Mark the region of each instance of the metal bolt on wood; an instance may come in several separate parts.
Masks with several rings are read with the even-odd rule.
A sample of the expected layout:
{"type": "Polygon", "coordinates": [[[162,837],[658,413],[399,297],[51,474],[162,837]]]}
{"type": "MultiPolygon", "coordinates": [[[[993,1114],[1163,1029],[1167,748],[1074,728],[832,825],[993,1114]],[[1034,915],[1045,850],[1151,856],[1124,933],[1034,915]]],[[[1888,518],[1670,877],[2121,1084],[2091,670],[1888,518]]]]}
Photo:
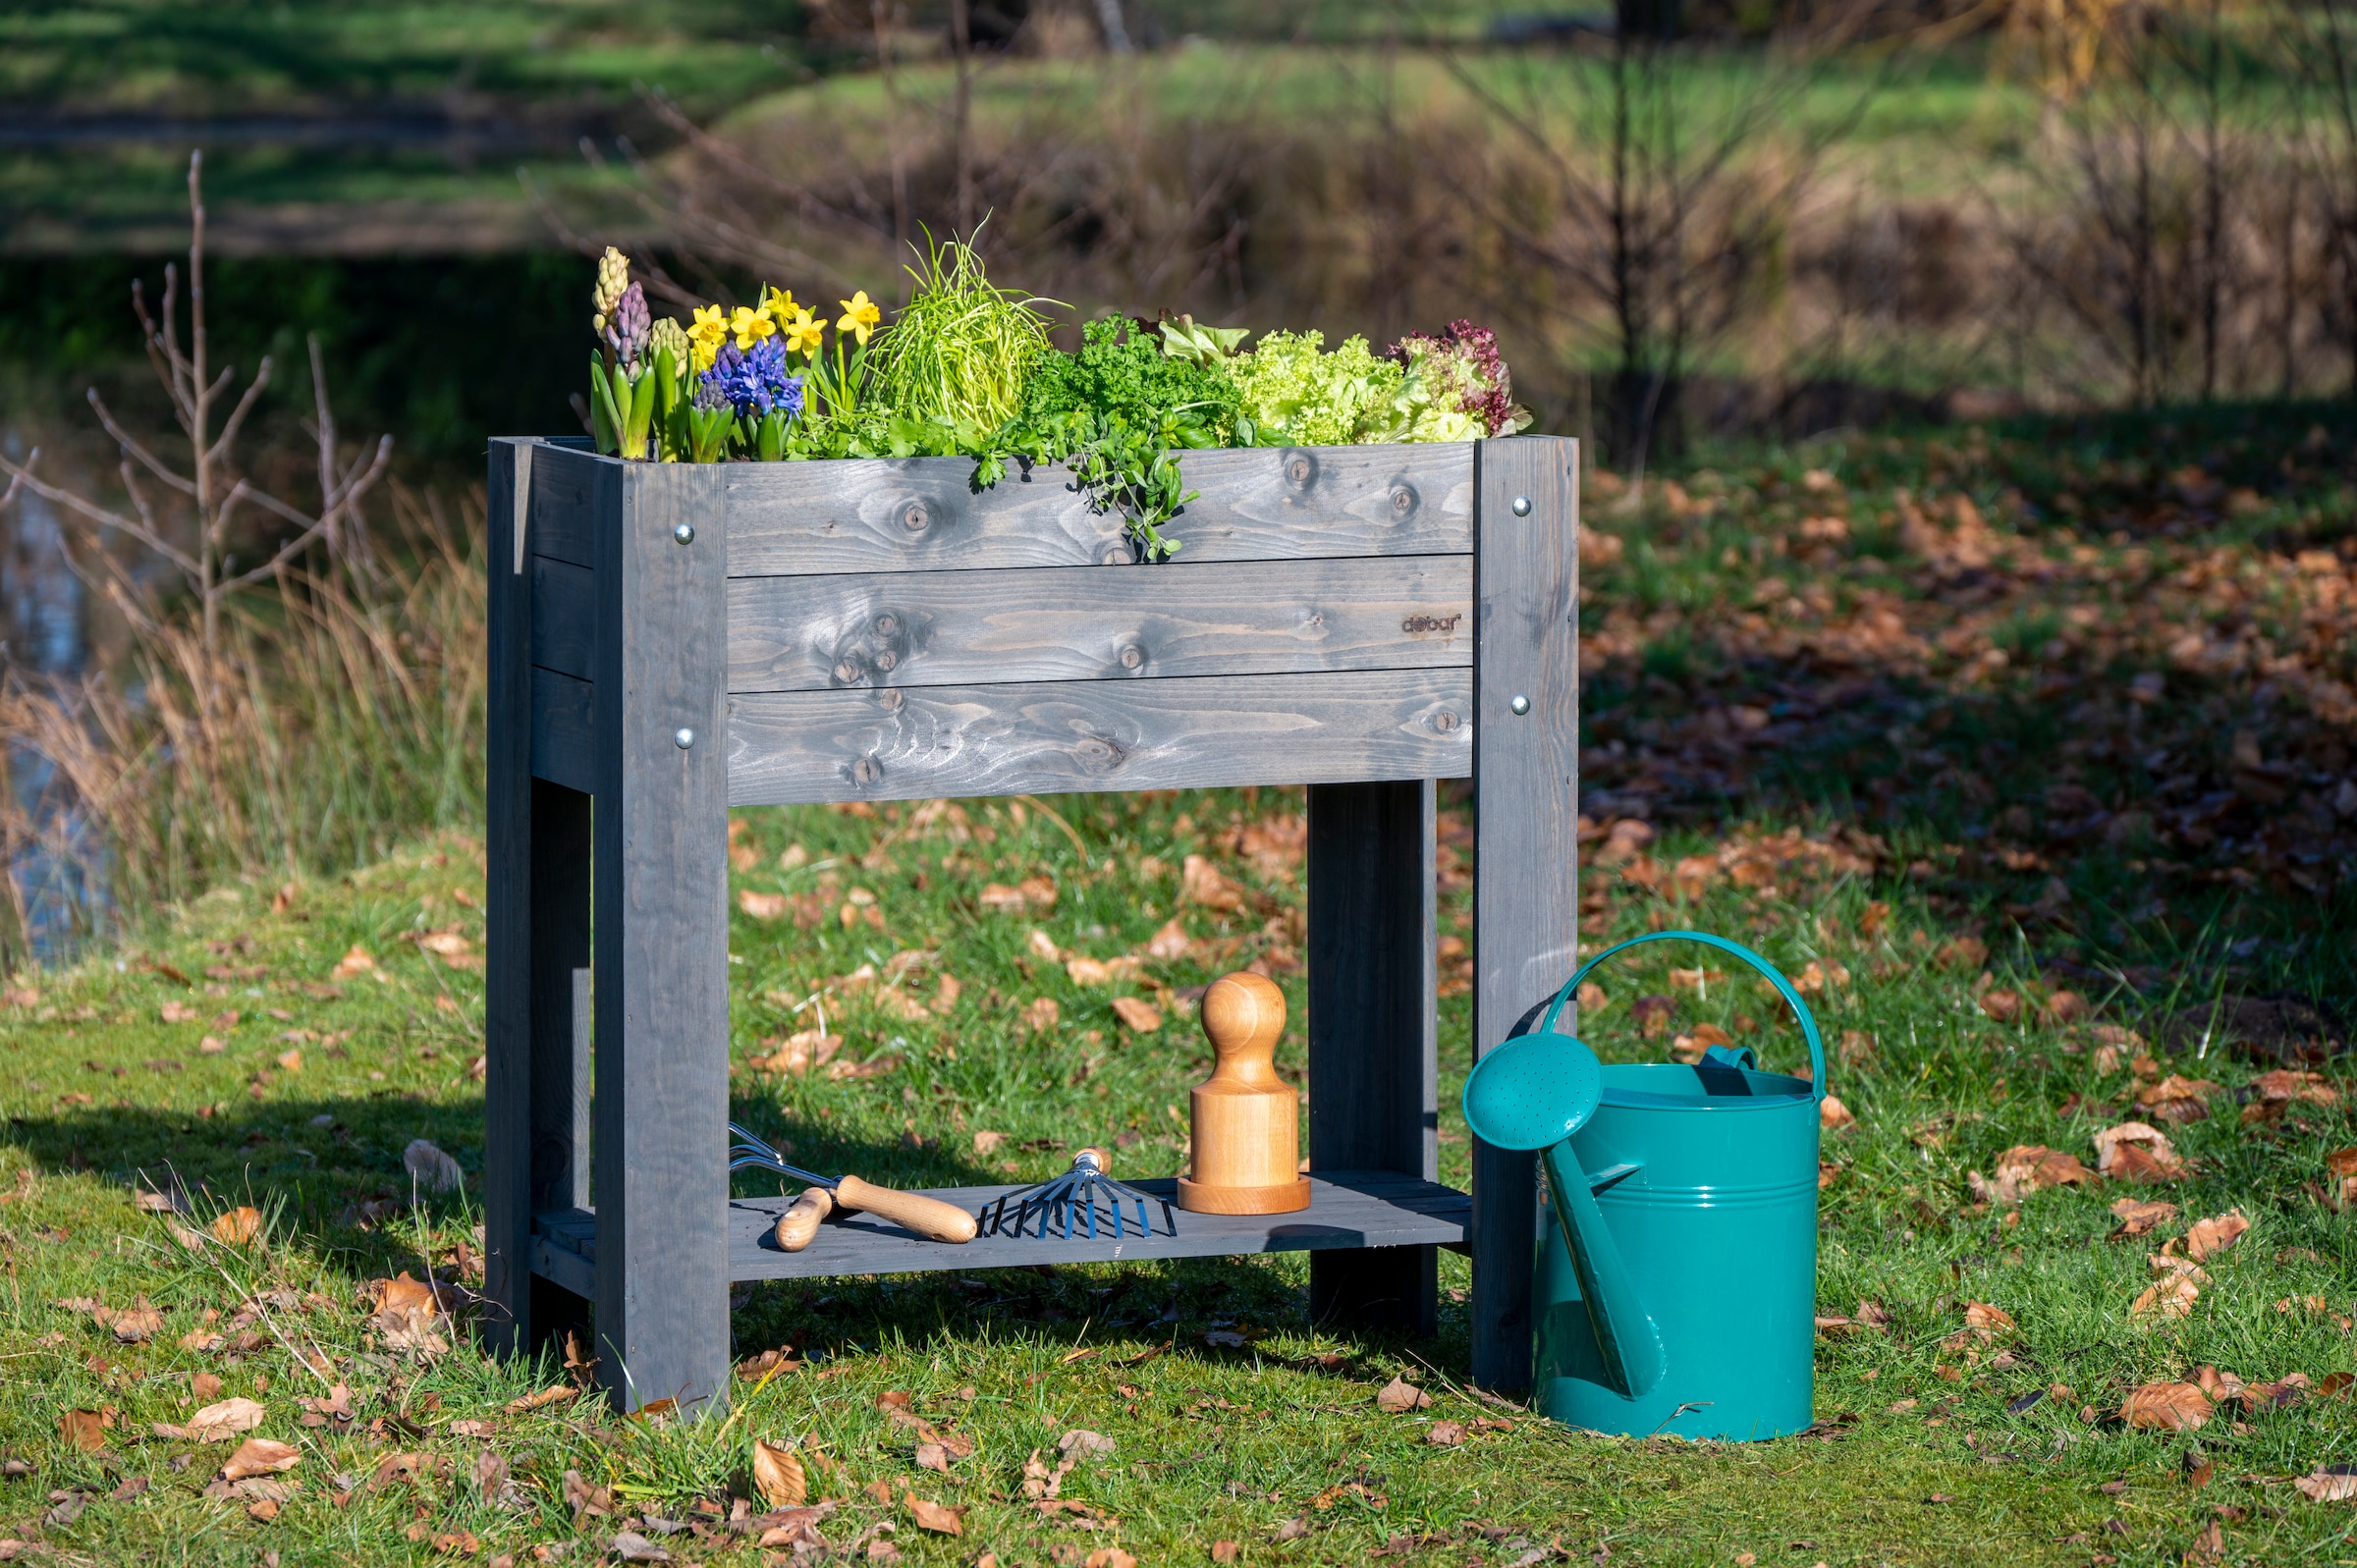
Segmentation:
{"type": "Polygon", "coordinates": [[[683,521],[673,529],[673,536],[676,542],[683,546],[691,545],[695,536],[695,531],[692,525],[683,521]]]}
{"type": "Polygon", "coordinates": [[[686,750],[692,747],[695,737],[693,730],[688,728],[682,728],[676,731],[674,738],[675,744],[679,749],[686,750]]]}
{"type": "Polygon", "coordinates": [[[1532,510],[1532,504],[1529,498],[1525,496],[1515,496],[1510,504],[1513,514],[1517,516],[1528,516],[1532,510]]]}
{"type": "Polygon", "coordinates": [[[1509,706],[1511,712],[1517,716],[1524,716],[1529,713],[1531,706],[1530,699],[1525,695],[1517,694],[1510,699],[1509,706]]]}

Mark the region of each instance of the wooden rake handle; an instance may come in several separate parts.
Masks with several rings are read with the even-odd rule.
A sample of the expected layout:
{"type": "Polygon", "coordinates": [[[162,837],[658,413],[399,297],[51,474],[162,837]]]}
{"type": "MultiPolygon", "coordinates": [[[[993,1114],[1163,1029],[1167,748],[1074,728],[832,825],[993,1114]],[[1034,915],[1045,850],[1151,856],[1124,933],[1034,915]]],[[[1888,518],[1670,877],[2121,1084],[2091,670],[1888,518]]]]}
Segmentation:
{"type": "Polygon", "coordinates": [[[972,1240],[979,1230],[976,1217],[946,1202],[871,1184],[847,1174],[838,1181],[832,1198],[840,1207],[871,1213],[936,1242],[961,1244],[972,1240]]]}
{"type": "Polygon", "coordinates": [[[789,1252],[797,1252],[807,1246],[813,1238],[819,1225],[836,1207],[826,1188],[813,1185],[805,1189],[795,1204],[779,1217],[775,1230],[775,1239],[782,1249],[789,1252]]]}

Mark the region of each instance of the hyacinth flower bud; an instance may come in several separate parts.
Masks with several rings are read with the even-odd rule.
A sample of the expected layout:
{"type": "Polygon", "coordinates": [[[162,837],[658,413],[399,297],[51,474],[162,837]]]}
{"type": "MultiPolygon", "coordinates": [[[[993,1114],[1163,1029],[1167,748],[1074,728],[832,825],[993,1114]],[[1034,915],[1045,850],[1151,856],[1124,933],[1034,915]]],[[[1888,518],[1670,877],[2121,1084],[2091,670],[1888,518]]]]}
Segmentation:
{"type": "Polygon", "coordinates": [[[652,326],[650,314],[640,284],[630,283],[613,306],[605,332],[606,341],[614,349],[619,362],[626,367],[634,367],[648,347],[652,326]]]}
{"type": "Polygon", "coordinates": [[[654,321],[649,335],[648,350],[650,357],[658,355],[667,348],[671,351],[675,366],[685,371],[691,365],[691,352],[688,338],[676,319],[666,316],[654,321]]]}
{"type": "Polygon", "coordinates": [[[598,264],[597,281],[593,293],[593,332],[606,333],[609,319],[630,286],[629,259],[615,247],[608,246],[598,264]]]}

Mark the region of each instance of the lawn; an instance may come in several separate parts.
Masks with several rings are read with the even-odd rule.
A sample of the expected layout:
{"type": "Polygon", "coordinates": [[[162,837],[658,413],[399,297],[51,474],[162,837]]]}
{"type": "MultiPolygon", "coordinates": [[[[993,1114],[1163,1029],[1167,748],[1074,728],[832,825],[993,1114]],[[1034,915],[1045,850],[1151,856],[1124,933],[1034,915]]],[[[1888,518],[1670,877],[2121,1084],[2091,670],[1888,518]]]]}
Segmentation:
{"type": "MultiPolygon", "coordinates": [[[[1609,474],[1590,486],[1585,546],[1582,926],[1593,943],[1672,924],[1735,935],[1800,980],[1832,1043],[1838,1115],[1824,1144],[1815,1430],[1756,1446],[1583,1435],[1466,1390],[1465,1264],[1444,1253],[1442,1333],[1432,1344],[1336,1333],[1305,1321],[1306,1270],[1292,1258],[762,1285],[735,1314],[742,1370],[726,1422],[617,1419],[570,1389],[566,1368],[486,1362],[466,1318],[377,1307],[375,1280],[479,1268],[481,847],[453,834],[346,878],[223,887],[106,957],[14,980],[1,1020],[0,1240],[10,1274],[0,1359],[0,1551],[94,1562],[593,1561],[626,1532],[685,1560],[760,1561],[754,1442],[791,1446],[832,1545],[913,1563],[1244,1563],[2049,1564],[2357,1561],[2357,1513],[2317,1470],[2357,1460],[2350,1096],[2343,1020],[2299,1009],[2350,995],[2352,558],[2347,409],[2275,407],[2188,422],[2125,419],[1729,455],[1628,507],[1609,474]],[[2100,1131],[2133,1119],[2165,1133],[2171,1159],[2086,1179],[2100,1131]],[[197,1412],[235,1397],[259,1405],[259,1426],[209,1444],[187,1434],[197,1412]],[[403,1162],[418,1138],[455,1157],[469,1185],[425,1191],[403,1162]],[[2122,1419],[2136,1389],[2169,1383],[2193,1428],[2122,1419]],[[1378,1395],[1398,1378],[1431,1399],[1415,1409],[1378,1395]]],[[[1097,1141],[1136,1174],[1178,1168],[1186,1089],[1209,1069],[1189,995],[1217,973],[1257,961],[1300,999],[1300,795],[1269,790],[741,813],[734,841],[734,1110],[808,1163],[913,1185],[1043,1176],[1097,1141]],[[1089,963],[1136,953],[1135,975],[1099,983],[1089,963]]],[[[1671,972],[1700,961],[1664,944],[1601,975],[1581,1027],[1609,1060],[1691,1051],[1708,1024],[1791,1064],[1798,1038],[1753,987],[1671,972]]],[[[1465,998],[1442,1002],[1443,1179],[1464,1182],[1465,998]]],[[[1463,959],[1463,806],[1444,798],[1444,990],[1463,959]]],[[[1279,1062],[1301,1069],[1298,1011],[1279,1062]]]]}

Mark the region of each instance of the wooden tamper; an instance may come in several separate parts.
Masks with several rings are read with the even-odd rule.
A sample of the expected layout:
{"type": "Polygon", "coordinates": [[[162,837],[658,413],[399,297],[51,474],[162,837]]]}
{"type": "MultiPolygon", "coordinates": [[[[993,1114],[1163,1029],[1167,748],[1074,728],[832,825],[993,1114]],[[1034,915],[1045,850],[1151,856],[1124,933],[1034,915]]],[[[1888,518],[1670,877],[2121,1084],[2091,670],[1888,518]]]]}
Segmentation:
{"type": "Polygon", "coordinates": [[[1214,981],[1201,1001],[1200,1022],[1217,1054],[1213,1077],[1191,1091],[1192,1174],[1178,1179],[1178,1206],[1190,1212],[1236,1215],[1280,1214],[1305,1210],[1311,1203],[1311,1181],[1298,1172],[1298,1093],[1275,1073],[1272,1055],[1286,1024],[1287,1004],[1281,988],[1261,975],[1238,971],[1214,981]]]}

